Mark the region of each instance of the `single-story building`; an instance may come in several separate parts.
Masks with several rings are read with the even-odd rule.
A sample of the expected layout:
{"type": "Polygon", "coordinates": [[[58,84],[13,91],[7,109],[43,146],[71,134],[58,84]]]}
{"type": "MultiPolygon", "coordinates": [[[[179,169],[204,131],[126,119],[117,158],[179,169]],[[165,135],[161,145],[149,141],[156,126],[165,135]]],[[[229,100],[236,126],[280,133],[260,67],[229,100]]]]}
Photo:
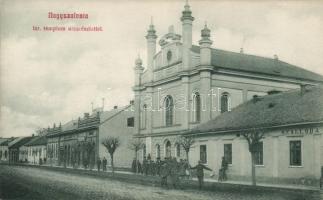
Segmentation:
{"type": "Polygon", "coordinates": [[[248,142],[245,136],[256,134],[263,137],[254,147],[255,156],[256,174],[257,180],[268,182],[279,182],[296,184],[317,185],[318,181],[321,176],[321,169],[323,165],[323,86],[304,86],[299,89],[291,90],[286,92],[276,93],[262,97],[256,96],[249,101],[238,106],[230,111],[226,112],[211,120],[198,126],[183,135],[194,137],[196,142],[190,152],[189,157],[192,166],[200,160],[217,173],[221,167],[221,162],[223,156],[229,164],[227,172],[229,179],[242,180],[250,180],[251,174],[251,154],[249,150],[248,142]]]}
{"type": "Polygon", "coordinates": [[[24,145],[26,147],[27,153],[27,159],[28,163],[33,164],[42,164],[46,163],[47,157],[47,140],[46,136],[36,136],[34,139],[24,145]]]}
{"type": "Polygon", "coordinates": [[[20,151],[22,146],[30,141],[34,137],[19,137],[9,143],[8,145],[9,155],[9,163],[16,163],[25,161],[25,154],[23,157],[20,151]]]}

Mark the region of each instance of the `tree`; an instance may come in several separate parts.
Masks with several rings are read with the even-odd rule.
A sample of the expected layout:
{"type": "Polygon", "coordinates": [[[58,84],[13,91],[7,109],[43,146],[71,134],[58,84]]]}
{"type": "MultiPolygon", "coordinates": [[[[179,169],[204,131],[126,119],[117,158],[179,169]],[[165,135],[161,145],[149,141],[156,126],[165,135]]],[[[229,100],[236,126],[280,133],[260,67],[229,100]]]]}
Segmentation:
{"type": "Polygon", "coordinates": [[[189,152],[195,142],[194,138],[191,136],[180,136],[178,139],[178,143],[182,146],[186,153],[186,157],[188,164],[189,162],[189,152]]]}
{"type": "Polygon", "coordinates": [[[113,156],[116,150],[120,145],[120,141],[118,137],[109,136],[107,137],[102,141],[102,145],[106,148],[109,154],[111,159],[111,164],[112,172],[114,175],[114,158],[113,156]]]}
{"type": "Polygon", "coordinates": [[[255,159],[258,145],[264,137],[264,132],[262,129],[258,129],[254,128],[253,129],[247,132],[242,133],[242,136],[247,140],[248,144],[249,151],[251,155],[251,163],[252,181],[252,185],[255,186],[256,186],[256,178],[255,159]]]}
{"type": "MultiPolygon", "coordinates": [[[[137,139],[132,139],[132,140],[129,144],[129,149],[134,150],[135,154],[135,160],[137,163],[138,151],[144,147],[144,143],[143,142],[140,138],[135,138],[137,139]]],[[[138,173],[138,166],[136,163],[136,173],[138,173]]]]}

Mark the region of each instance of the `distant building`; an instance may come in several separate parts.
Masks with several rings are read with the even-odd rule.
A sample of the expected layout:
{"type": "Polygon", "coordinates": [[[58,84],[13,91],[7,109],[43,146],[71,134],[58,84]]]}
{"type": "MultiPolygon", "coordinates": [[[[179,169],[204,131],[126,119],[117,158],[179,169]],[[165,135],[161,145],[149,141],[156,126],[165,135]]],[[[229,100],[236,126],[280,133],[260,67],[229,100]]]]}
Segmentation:
{"type": "Polygon", "coordinates": [[[98,158],[103,159],[103,157],[109,158],[109,154],[101,142],[108,136],[115,136],[120,138],[121,145],[117,150],[114,155],[116,167],[130,167],[133,154],[127,145],[128,141],[132,138],[133,134],[134,118],[133,106],[131,103],[130,105],[120,108],[115,107],[114,109],[108,111],[96,110],[90,115],[89,113],[85,113],[83,117],[77,120],[73,120],[57,127],[49,128],[47,136],[48,140],[47,147],[47,162],[55,165],[93,168],[96,164],[98,158]]]}
{"type": "MultiPolygon", "coordinates": [[[[160,51],[156,52],[157,36],[154,24],[150,25],[146,35],[147,47],[147,56],[146,69],[143,69],[143,61],[139,58],[134,62],[135,82],[133,88],[135,96],[135,137],[142,139],[145,143],[141,158],[150,154],[152,159],[168,157],[185,158],[184,149],[178,144],[178,137],[215,118],[227,113],[240,105],[248,102],[253,98],[300,88],[304,85],[310,85],[314,86],[323,83],[323,76],[306,70],[297,66],[279,60],[277,56],[269,58],[247,54],[243,51],[235,52],[212,48],[211,31],[206,25],[202,26],[201,35],[198,45],[194,45],[192,39],[192,28],[194,19],[190,6],[186,3],[180,19],[182,23],[182,34],[176,34],[172,25],[166,34],[159,39],[160,51]]],[[[191,155],[194,162],[201,158],[199,154],[206,155],[213,161],[212,167],[216,167],[221,161],[220,151],[212,149],[207,145],[194,148],[191,155]]],[[[227,140],[222,138],[217,147],[212,144],[212,148],[222,148],[222,143],[227,140]]],[[[208,145],[214,137],[200,139],[208,145]]],[[[230,145],[226,145],[226,151],[239,151],[236,149],[231,149],[230,145]]],[[[249,169],[243,167],[239,169],[245,175],[249,169]]],[[[240,115],[238,121],[242,121],[249,116],[240,115]]],[[[277,118],[284,116],[282,112],[278,114],[277,118]]],[[[261,113],[261,109],[254,111],[261,113]]]]}
{"type": "Polygon", "coordinates": [[[9,142],[10,142],[16,138],[1,138],[0,149],[0,162],[8,162],[9,160],[9,151],[8,146],[9,142]]]}
{"type": "Polygon", "coordinates": [[[23,146],[26,148],[24,149],[27,153],[23,155],[27,155],[25,159],[31,164],[38,164],[42,163],[42,164],[46,163],[47,155],[47,137],[45,136],[37,136],[23,146]]]}
{"type": "MultiPolygon", "coordinates": [[[[19,137],[15,139],[8,144],[9,154],[9,163],[16,163],[25,161],[26,156],[25,155],[20,153],[21,147],[32,139],[34,138],[32,137],[19,137]]],[[[27,152],[25,151],[24,151],[25,153],[27,152]]]]}

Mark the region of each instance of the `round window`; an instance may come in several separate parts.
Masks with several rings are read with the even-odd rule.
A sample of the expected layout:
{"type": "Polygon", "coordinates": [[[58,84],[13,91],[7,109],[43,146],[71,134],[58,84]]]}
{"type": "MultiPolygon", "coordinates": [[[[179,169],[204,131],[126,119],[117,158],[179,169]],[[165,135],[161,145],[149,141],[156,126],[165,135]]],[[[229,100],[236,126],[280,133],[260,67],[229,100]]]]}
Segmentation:
{"type": "Polygon", "coordinates": [[[167,53],[167,59],[169,62],[172,58],[172,53],[173,52],[169,51],[167,53]]]}

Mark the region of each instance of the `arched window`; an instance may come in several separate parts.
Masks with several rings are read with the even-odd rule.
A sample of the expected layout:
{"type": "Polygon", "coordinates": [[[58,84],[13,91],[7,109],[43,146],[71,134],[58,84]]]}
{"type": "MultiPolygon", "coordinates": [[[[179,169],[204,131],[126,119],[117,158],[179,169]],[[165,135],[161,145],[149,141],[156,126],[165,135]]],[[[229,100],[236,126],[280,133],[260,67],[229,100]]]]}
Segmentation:
{"type": "Polygon", "coordinates": [[[7,159],[8,153],[6,149],[4,155],[5,159],[7,159]]]}
{"type": "Polygon", "coordinates": [[[160,158],[160,146],[158,143],[156,146],[156,158],[160,158]]]}
{"type": "Polygon", "coordinates": [[[194,106],[193,104],[194,108],[193,110],[194,112],[194,121],[196,122],[200,122],[201,118],[201,100],[200,95],[199,93],[195,93],[193,97],[193,102],[194,106]]]}
{"type": "Polygon", "coordinates": [[[221,113],[223,113],[229,111],[229,94],[227,93],[223,93],[221,96],[221,113]]]}
{"type": "Polygon", "coordinates": [[[169,157],[167,158],[171,157],[171,144],[169,140],[167,140],[167,142],[165,144],[165,157],[169,157]]]}
{"type": "Polygon", "coordinates": [[[165,118],[166,126],[170,126],[173,125],[173,118],[174,106],[173,99],[172,97],[168,95],[165,99],[164,105],[165,107],[165,118]]]}
{"type": "Polygon", "coordinates": [[[176,157],[180,157],[181,153],[181,150],[179,142],[178,144],[177,142],[175,146],[176,148],[176,157]]]}
{"type": "Polygon", "coordinates": [[[0,151],[0,161],[2,158],[2,151],[0,151]]]}
{"type": "Polygon", "coordinates": [[[143,105],[143,108],[141,122],[141,128],[145,129],[146,128],[147,120],[147,105],[145,105],[147,104],[143,105]]]}

